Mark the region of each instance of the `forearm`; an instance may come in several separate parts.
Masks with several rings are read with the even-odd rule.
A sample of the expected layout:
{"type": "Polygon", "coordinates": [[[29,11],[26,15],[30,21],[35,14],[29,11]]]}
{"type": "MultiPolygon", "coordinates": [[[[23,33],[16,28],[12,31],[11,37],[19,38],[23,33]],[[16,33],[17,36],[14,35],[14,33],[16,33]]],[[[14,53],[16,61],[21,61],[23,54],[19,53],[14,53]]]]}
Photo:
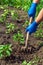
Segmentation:
{"type": "Polygon", "coordinates": [[[38,23],[40,23],[43,19],[43,8],[42,8],[37,17],[35,21],[38,23]]]}
{"type": "Polygon", "coordinates": [[[39,0],[33,0],[34,3],[39,3],[39,0]]]}

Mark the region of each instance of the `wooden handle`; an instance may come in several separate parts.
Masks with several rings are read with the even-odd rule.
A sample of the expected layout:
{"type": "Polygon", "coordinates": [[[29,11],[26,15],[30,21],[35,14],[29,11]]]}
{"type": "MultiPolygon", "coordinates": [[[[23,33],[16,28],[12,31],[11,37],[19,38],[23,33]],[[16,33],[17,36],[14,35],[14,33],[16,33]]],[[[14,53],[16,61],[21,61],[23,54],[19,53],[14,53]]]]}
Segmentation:
{"type": "MultiPolygon", "coordinates": [[[[26,38],[25,47],[27,47],[27,44],[29,36],[29,32],[27,32],[26,38]]],[[[30,20],[30,24],[28,25],[30,25],[33,19],[31,16],[30,20]]]]}
{"type": "Polygon", "coordinates": [[[27,48],[27,44],[29,36],[29,32],[27,32],[26,39],[25,45],[27,48]]]}
{"type": "Polygon", "coordinates": [[[29,20],[29,26],[32,22],[33,18],[31,17],[29,20]]]}

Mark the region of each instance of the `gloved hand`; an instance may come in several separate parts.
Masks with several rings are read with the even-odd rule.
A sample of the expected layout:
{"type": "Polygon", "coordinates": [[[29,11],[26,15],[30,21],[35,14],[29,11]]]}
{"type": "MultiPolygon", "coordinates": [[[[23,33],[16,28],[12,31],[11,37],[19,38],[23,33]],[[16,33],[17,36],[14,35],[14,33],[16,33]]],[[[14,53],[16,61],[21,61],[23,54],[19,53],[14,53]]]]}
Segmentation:
{"type": "Polygon", "coordinates": [[[28,9],[28,13],[29,17],[33,17],[34,18],[35,17],[36,9],[37,3],[32,3],[32,4],[29,10],[28,9]]]}
{"type": "Polygon", "coordinates": [[[34,33],[37,29],[38,23],[35,21],[34,20],[32,24],[31,24],[26,28],[26,32],[30,32],[28,33],[30,34],[34,33]]]}

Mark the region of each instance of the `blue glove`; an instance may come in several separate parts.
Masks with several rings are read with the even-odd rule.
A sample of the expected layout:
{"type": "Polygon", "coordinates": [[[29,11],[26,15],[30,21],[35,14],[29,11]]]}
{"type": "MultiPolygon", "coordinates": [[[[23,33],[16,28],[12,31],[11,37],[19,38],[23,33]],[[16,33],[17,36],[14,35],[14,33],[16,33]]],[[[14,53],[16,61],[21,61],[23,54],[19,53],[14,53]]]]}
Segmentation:
{"type": "Polygon", "coordinates": [[[28,9],[28,13],[29,17],[33,17],[34,18],[35,17],[36,9],[37,3],[32,3],[32,4],[29,10],[28,9]]]}
{"type": "Polygon", "coordinates": [[[33,21],[33,23],[29,25],[26,29],[26,32],[29,32],[29,34],[34,33],[37,29],[38,23],[35,21],[33,21]]]}

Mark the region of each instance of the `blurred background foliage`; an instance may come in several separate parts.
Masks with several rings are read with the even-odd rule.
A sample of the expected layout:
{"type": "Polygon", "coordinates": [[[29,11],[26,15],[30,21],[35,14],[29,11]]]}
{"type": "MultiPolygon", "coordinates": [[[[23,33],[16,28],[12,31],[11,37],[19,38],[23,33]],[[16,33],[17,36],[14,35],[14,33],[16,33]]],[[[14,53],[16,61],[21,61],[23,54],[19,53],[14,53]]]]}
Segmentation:
{"type": "MultiPolygon", "coordinates": [[[[0,5],[4,5],[11,6],[21,9],[27,12],[30,7],[33,0],[0,0],[0,5]]],[[[42,7],[43,9],[43,0],[40,0],[39,5],[37,7],[37,11],[36,16],[38,14],[41,9],[42,7]]]]}

